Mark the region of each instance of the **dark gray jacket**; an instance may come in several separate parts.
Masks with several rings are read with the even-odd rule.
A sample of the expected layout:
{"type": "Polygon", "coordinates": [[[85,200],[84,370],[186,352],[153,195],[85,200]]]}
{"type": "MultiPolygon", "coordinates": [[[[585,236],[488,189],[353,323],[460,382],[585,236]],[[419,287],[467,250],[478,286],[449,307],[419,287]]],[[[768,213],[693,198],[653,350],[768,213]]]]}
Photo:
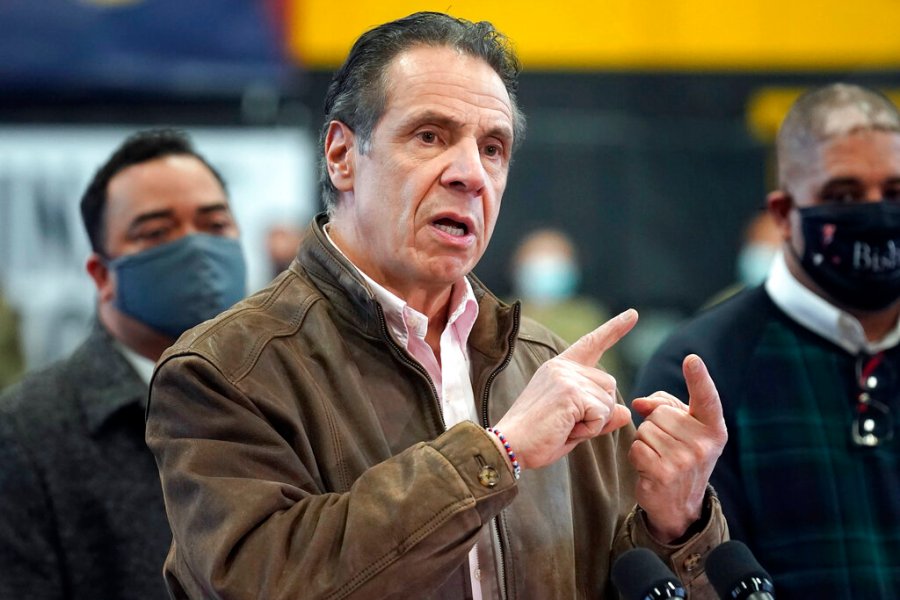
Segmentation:
{"type": "Polygon", "coordinates": [[[166,519],[157,471],[152,456],[144,442],[144,409],[147,387],[99,324],[81,346],[67,359],[29,376],[0,396],[0,599],[140,599],[167,598],[161,571],[171,537],[166,519]]]}

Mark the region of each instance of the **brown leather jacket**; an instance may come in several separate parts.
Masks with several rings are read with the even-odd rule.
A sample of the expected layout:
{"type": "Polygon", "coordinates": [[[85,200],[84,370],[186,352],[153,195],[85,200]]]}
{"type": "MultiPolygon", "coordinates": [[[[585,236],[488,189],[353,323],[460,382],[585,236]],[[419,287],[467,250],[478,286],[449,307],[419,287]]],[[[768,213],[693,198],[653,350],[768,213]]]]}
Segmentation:
{"type": "Polygon", "coordinates": [[[519,316],[518,306],[505,306],[472,278],[481,309],[469,341],[473,384],[483,423],[462,423],[447,431],[430,377],[389,337],[383,312],[358,274],[324,238],[322,215],[311,226],[295,262],[267,288],[216,319],[190,331],[164,355],[155,374],[148,411],[147,441],[157,459],[174,539],[163,571],[175,598],[279,599],[284,598],[466,598],[470,596],[466,555],[480,534],[493,541],[497,564],[482,566],[499,598],[614,598],[608,575],[612,559],[627,548],[641,544],[669,557],[682,581],[709,594],[701,558],[727,535],[717,498],[709,494],[706,525],[683,546],[660,546],[650,538],[639,512],[633,513],[635,477],[626,457],[635,432],[630,426],[583,444],[552,466],[524,473],[517,483],[506,459],[482,428],[500,419],[541,364],[561,351],[562,342],[543,328],[519,316]]]}

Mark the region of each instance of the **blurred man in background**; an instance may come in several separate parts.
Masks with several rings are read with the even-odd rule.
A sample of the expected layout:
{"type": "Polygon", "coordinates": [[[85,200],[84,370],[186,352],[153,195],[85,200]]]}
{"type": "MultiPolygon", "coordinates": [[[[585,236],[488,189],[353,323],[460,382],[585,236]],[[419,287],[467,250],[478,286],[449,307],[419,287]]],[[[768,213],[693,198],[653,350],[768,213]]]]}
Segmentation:
{"type": "Polygon", "coordinates": [[[288,223],[279,223],[270,227],[266,234],[266,251],[269,261],[270,274],[273,278],[288,268],[295,257],[299,248],[304,228],[288,223]]]}
{"type": "Polygon", "coordinates": [[[745,227],[743,242],[736,261],[736,273],[738,283],[746,288],[762,284],[766,280],[772,264],[779,252],[783,241],[781,235],[778,224],[769,212],[765,211],[755,214],[745,227]]]}
{"type": "Polygon", "coordinates": [[[646,366],[636,385],[638,395],[664,388],[683,393],[679,367],[685,355],[696,352],[706,360],[720,390],[730,439],[711,479],[721,498],[733,537],[744,540],[774,577],[778,598],[896,598],[900,583],[900,445],[896,422],[900,407],[900,115],[894,105],[879,93],[857,86],[837,84],[809,92],[796,101],[782,124],[777,141],[779,188],[768,196],[768,208],[781,233],[783,252],[776,258],[764,286],[748,290],[703,313],[669,339],[646,366]]]}
{"type": "Polygon", "coordinates": [[[160,571],[171,539],[155,464],[144,442],[144,414],[150,376],[160,354],[186,329],[219,313],[244,296],[245,265],[224,183],[218,173],[195,151],[185,134],[169,130],[141,132],[126,140],[97,172],[81,199],[81,212],[93,251],[86,268],[97,289],[97,321],[90,336],[69,358],[25,379],[0,397],[0,598],[63,599],[128,599],[167,598],[160,571]]]}
{"type": "MultiPolygon", "coordinates": [[[[776,256],[780,253],[783,242],[781,231],[771,214],[767,210],[753,215],[745,227],[741,246],[735,264],[735,272],[736,278],[734,282],[715,294],[702,306],[701,310],[719,303],[745,289],[764,284],[776,256]]],[[[648,354],[641,364],[645,363],[649,358],[648,354]]]]}
{"type": "Polygon", "coordinates": [[[582,335],[608,319],[609,315],[596,301],[576,295],[582,278],[573,241],[563,232],[553,229],[537,229],[524,237],[514,252],[512,270],[514,295],[522,301],[524,314],[533,318],[559,335],[568,343],[573,343],[582,335]]]}
{"type": "MultiPolygon", "coordinates": [[[[582,274],[581,267],[573,240],[564,231],[548,228],[535,229],[524,237],[514,252],[512,263],[513,295],[522,302],[522,314],[535,320],[557,334],[567,343],[572,344],[587,331],[594,329],[610,317],[609,311],[596,299],[579,294],[582,274]]],[[[622,383],[625,379],[618,356],[617,345],[606,352],[603,358],[603,367],[616,377],[623,395],[622,383]]]]}

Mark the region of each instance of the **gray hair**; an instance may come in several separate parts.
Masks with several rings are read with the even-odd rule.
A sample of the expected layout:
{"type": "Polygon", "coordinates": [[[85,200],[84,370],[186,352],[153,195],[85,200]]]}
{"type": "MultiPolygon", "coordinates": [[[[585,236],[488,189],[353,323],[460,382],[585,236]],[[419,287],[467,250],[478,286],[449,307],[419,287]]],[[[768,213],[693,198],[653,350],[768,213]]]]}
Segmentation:
{"type": "MultiPolygon", "coordinates": [[[[363,34],[354,44],[346,60],[333,77],[325,99],[325,121],[320,135],[319,146],[323,151],[329,124],[336,119],[354,130],[361,152],[366,152],[375,126],[383,114],[387,100],[387,90],[390,83],[386,77],[387,68],[397,55],[415,46],[450,47],[470,56],[484,60],[500,77],[510,98],[513,112],[514,148],[524,139],[525,119],[517,104],[518,76],[521,68],[518,59],[507,38],[486,21],[476,23],[437,12],[419,12],[374,28],[363,34]]],[[[319,173],[323,201],[328,212],[332,213],[337,203],[338,192],[329,177],[324,154],[320,156],[319,173]]]]}
{"type": "Polygon", "coordinates": [[[836,83],[806,92],[795,101],[780,127],[776,144],[779,184],[783,189],[789,187],[787,183],[803,173],[809,163],[810,153],[816,151],[819,145],[826,140],[861,130],[871,130],[900,132],[900,115],[896,106],[885,96],[879,92],[860,86],[842,83],[836,83]]]}

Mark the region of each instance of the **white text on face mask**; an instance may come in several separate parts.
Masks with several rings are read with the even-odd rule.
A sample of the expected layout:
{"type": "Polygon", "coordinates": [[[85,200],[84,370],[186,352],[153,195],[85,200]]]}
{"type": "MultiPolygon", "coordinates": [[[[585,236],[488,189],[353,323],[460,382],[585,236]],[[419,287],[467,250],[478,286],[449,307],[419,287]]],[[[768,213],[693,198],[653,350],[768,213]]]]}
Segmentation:
{"type": "Polygon", "coordinates": [[[854,243],[853,254],[853,269],[859,271],[866,271],[877,273],[893,270],[897,268],[900,261],[897,248],[893,240],[889,240],[884,247],[874,247],[867,243],[858,241],[854,243]]]}

